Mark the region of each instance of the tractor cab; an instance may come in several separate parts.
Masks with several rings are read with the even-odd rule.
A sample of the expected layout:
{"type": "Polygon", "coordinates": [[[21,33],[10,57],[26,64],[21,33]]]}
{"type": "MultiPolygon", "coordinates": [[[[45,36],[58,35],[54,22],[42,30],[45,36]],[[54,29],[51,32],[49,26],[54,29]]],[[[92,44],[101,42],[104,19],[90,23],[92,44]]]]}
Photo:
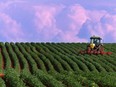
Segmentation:
{"type": "Polygon", "coordinates": [[[101,38],[99,37],[93,36],[91,37],[90,38],[90,42],[89,47],[92,49],[94,49],[100,45],[102,45],[101,42],[101,38]]]}
{"type": "Polygon", "coordinates": [[[90,38],[90,44],[94,44],[97,45],[101,44],[101,40],[103,40],[99,37],[93,36],[91,37],[90,38]]]}

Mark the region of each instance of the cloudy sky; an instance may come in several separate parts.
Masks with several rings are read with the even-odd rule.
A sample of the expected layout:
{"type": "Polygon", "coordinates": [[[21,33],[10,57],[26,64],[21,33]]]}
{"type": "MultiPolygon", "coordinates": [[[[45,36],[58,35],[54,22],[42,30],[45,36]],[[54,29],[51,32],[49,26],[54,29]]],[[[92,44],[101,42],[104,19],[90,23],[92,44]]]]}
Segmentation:
{"type": "Polygon", "coordinates": [[[90,36],[94,35],[102,37],[104,42],[116,42],[116,0],[0,0],[0,42],[50,42],[88,42],[90,36]]]}

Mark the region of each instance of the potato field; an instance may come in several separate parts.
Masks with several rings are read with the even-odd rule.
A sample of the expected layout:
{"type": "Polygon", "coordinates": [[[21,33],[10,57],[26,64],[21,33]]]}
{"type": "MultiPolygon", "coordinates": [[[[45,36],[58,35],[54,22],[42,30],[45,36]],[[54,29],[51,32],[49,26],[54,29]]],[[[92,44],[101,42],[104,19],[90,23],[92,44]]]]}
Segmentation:
{"type": "Polygon", "coordinates": [[[5,42],[7,43],[0,42],[0,71],[1,75],[3,72],[4,76],[5,77],[0,77],[0,87],[116,87],[116,44],[114,43],[105,43],[104,46],[106,52],[108,51],[112,52],[112,55],[90,55],[84,54],[86,55],[80,55],[78,54],[80,50],[82,50],[86,49],[87,43],[42,43],[28,42],[22,43],[24,42],[16,43],[12,43],[5,42]]]}

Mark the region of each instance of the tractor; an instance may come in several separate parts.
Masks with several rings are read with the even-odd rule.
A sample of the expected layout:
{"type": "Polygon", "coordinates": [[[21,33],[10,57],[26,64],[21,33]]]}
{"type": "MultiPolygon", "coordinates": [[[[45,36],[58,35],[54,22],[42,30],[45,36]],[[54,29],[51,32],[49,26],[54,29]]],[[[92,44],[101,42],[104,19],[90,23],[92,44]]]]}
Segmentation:
{"type": "Polygon", "coordinates": [[[87,44],[87,49],[79,52],[81,54],[94,54],[98,55],[99,54],[104,55],[105,54],[109,55],[113,53],[109,52],[104,52],[104,47],[103,43],[101,43],[102,38],[101,37],[93,36],[91,37],[90,38],[90,42],[88,46],[87,44]]]}

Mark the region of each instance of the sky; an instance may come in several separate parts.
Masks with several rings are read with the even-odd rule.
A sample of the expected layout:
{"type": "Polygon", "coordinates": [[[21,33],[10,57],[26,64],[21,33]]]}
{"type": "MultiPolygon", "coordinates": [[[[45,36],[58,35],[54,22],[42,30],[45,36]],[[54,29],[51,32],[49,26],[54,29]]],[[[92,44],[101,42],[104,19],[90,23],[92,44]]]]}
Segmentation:
{"type": "Polygon", "coordinates": [[[96,36],[100,36],[103,40],[103,42],[110,43],[115,43],[116,41],[116,0],[0,0],[0,42],[89,42],[89,38],[94,35],[96,36]]]}

